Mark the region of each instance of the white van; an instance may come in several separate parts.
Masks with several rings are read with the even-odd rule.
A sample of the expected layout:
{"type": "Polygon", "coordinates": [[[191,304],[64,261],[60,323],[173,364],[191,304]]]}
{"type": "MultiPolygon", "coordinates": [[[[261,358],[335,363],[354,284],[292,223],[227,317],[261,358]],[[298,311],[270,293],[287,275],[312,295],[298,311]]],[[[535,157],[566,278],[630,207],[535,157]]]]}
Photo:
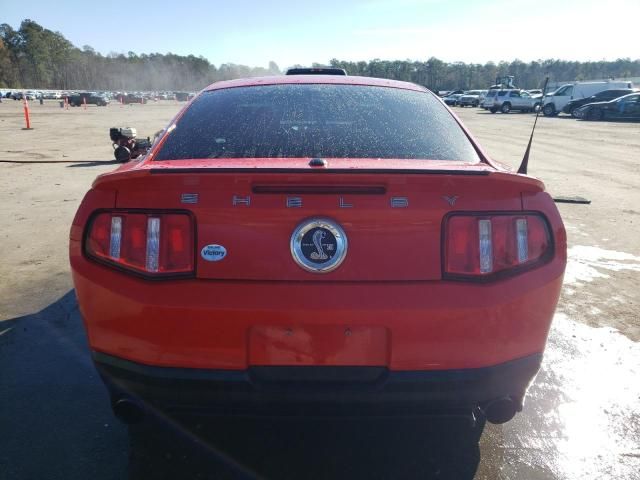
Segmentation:
{"type": "Polygon", "coordinates": [[[556,116],[570,100],[577,99],[586,98],[604,90],[617,89],[629,89],[633,88],[633,83],[628,81],[601,81],[599,82],[577,82],[570,84],[566,84],[562,86],[555,91],[546,95],[544,100],[543,113],[546,116],[556,116]]]}

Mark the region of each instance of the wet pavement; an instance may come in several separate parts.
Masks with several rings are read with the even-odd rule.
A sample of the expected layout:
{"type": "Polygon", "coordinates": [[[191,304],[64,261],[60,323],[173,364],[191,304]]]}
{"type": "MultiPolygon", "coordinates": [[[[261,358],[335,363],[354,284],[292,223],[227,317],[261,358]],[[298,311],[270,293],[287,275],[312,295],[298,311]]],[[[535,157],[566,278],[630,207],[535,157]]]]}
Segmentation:
{"type": "MultiPolygon", "coordinates": [[[[413,419],[354,420],[337,422],[323,420],[285,421],[247,419],[239,420],[181,418],[136,431],[130,466],[127,431],[111,414],[106,393],[91,364],[73,291],[39,313],[2,323],[0,334],[0,431],[10,434],[0,436],[0,478],[7,478],[176,478],[167,472],[178,470],[182,478],[248,478],[241,472],[252,471],[262,478],[352,478],[568,479],[640,479],[640,345],[611,327],[589,327],[581,316],[590,315],[595,307],[578,302],[593,283],[609,281],[622,272],[639,273],[640,257],[588,246],[573,246],[570,251],[564,295],[553,323],[543,366],[527,398],[524,411],[506,425],[487,425],[479,446],[465,425],[413,419]],[[187,425],[182,432],[175,425],[187,425]]],[[[605,312],[608,302],[621,302],[613,295],[599,306],[605,312]]]]}
{"type": "Polygon", "coordinates": [[[640,346],[609,328],[593,328],[571,320],[566,314],[558,313],[555,317],[542,368],[529,392],[524,411],[511,422],[501,426],[488,425],[481,441],[482,463],[476,478],[587,479],[632,479],[640,477],[640,346]]]}

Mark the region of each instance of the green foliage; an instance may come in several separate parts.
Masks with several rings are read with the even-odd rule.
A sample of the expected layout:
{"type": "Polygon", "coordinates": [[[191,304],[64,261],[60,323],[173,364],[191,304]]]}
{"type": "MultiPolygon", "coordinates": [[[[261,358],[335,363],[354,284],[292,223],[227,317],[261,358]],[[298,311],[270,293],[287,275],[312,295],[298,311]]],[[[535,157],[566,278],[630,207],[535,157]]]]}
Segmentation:
{"type": "MultiPolygon", "coordinates": [[[[77,48],[60,33],[46,29],[31,20],[24,20],[17,31],[7,24],[0,25],[0,87],[103,90],[198,90],[215,81],[252,76],[281,74],[280,69],[274,62],[269,62],[268,68],[246,66],[229,63],[217,67],[201,56],[152,53],[140,55],[130,50],[127,54],[113,53],[104,56],[87,45],[77,48]]],[[[357,62],[332,59],[329,65],[346,69],[348,74],[396,79],[420,84],[435,90],[486,88],[494,83],[497,76],[514,75],[518,86],[525,88],[539,88],[547,75],[552,82],[591,79],[620,78],[640,76],[640,60],[620,59],[614,61],[578,62],[550,59],[527,63],[520,61],[481,64],[447,63],[432,57],[425,61],[398,60],[390,61],[377,59],[357,62]]]]}
{"type": "Polygon", "coordinates": [[[640,76],[640,60],[620,59],[614,61],[580,62],[549,59],[525,63],[517,59],[511,62],[501,62],[497,65],[491,61],[485,64],[446,63],[433,57],[424,62],[410,61],[390,61],[375,59],[368,62],[350,62],[332,59],[331,66],[343,68],[351,75],[374,76],[412,82],[426,86],[434,91],[460,89],[485,89],[495,83],[496,76],[515,75],[515,84],[523,88],[542,88],[545,77],[549,76],[551,82],[557,82],[590,79],[626,78],[640,76]]]}

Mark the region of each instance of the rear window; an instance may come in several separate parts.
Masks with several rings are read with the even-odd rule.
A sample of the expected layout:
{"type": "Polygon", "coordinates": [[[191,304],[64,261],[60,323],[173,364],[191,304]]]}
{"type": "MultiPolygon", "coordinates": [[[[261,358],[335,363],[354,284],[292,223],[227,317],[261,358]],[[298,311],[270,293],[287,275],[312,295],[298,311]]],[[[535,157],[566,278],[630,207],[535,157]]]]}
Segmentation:
{"type": "Polygon", "coordinates": [[[385,158],[478,161],[478,157],[469,140],[448,111],[429,93],[384,87],[316,84],[286,84],[230,88],[205,92],[197,98],[180,119],[156,156],[157,160],[220,158],[324,157],[329,158],[385,158]]]}

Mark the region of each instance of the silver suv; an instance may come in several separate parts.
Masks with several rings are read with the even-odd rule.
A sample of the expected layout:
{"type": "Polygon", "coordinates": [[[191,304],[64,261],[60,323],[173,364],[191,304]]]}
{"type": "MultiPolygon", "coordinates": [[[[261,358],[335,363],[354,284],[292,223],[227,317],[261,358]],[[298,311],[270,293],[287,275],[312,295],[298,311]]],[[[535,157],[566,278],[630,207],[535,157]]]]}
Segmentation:
{"type": "Polygon", "coordinates": [[[497,89],[489,89],[488,91],[481,102],[479,106],[486,110],[487,110],[492,107],[493,107],[494,100],[496,95],[499,90],[497,89]]]}
{"type": "Polygon", "coordinates": [[[462,107],[469,106],[475,107],[479,106],[487,92],[487,90],[471,90],[466,92],[459,98],[457,102],[458,106],[462,107]]]}
{"type": "Polygon", "coordinates": [[[530,95],[527,91],[518,89],[506,89],[502,90],[493,90],[488,93],[496,92],[491,98],[492,102],[487,103],[489,100],[489,94],[483,104],[483,108],[487,109],[493,113],[499,111],[503,113],[508,113],[513,110],[528,112],[533,112],[538,110],[542,103],[542,95],[530,95]]]}

